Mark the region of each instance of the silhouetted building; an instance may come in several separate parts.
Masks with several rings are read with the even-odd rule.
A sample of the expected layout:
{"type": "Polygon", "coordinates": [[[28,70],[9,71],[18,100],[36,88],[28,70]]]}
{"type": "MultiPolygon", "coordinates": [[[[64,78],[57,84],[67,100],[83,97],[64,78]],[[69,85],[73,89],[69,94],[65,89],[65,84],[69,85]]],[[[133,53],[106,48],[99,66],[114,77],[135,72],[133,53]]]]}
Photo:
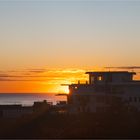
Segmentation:
{"type": "Polygon", "coordinates": [[[52,102],[47,102],[45,99],[44,101],[40,101],[34,102],[33,106],[33,110],[38,112],[45,111],[49,110],[52,105],[52,102]]]}
{"type": "Polygon", "coordinates": [[[73,84],[69,85],[69,94],[67,98],[70,109],[69,111],[72,113],[83,112],[96,112],[100,111],[103,112],[107,110],[109,108],[115,103],[121,103],[125,104],[126,108],[133,108],[133,107],[139,111],[140,111],[140,81],[137,81],[133,80],[133,75],[137,74],[133,72],[123,71],[112,71],[110,72],[87,72],[85,73],[89,75],[89,81],[84,84],[80,84],[80,82],[77,83],[79,84],[73,84]]]}
{"type": "Polygon", "coordinates": [[[27,114],[31,114],[33,111],[32,107],[24,107],[21,105],[0,105],[0,117],[7,118],[15,118],[20,117],[27,114]]]}
{"type": "Polygon", "coordinates": [[[0,105],[0,117],[7,118],[13,118],[22,117],[20,116],[31,114],[35,112],[39,112],[41,113],[45,111],[48,111],[52,105],[52,102],[47,102],[45,99],[44,101],[40,101],[34,102],[35,103],[31,106],[22,106],[21,104],[17,105],[16,104],[14,105],[0,105]]]}

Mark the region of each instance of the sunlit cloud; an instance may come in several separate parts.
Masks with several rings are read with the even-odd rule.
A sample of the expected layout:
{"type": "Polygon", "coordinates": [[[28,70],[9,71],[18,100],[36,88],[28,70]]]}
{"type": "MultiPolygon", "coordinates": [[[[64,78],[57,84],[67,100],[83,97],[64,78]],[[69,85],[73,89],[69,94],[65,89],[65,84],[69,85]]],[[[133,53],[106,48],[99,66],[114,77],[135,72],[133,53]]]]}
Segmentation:
{"type": "MultiPolygon", "coordinates": [[[[68,85],[74,83],[78,83],[80,80],[80,83],[86,83],[86,82],[88,79],[88,75],[87,75],[84,73],[88,70],[80,69],[49,69],[45,68],[47,69],[28,69],[22,70],[4,71],[0,71],[0,82],[1,86],[0,88],[0,92],[23,92],[21,91],[28,92],[64,92],[68,91],[68,87],[66,86],[60,86],[63,85],[68,85]]],[[[138,66],[134,68],[139,68],[138,66]]],[[[113,67],[114,69],[117,67],[113,67]]],[[[90,70],[88,71],[92,71],[94,70],[90,70]]],[[[106,69],[108,68],[107,66],[106,69]]],[[[131,67],[126,67],[129,68],[131,67]]],[[[97,68],[96,71],[98,70],[97,68]]]]}
{"type": "Polygon", "coordinates": [[[140,69],[140,66],[123,66],[119,67],[105,67],[106,69],[110,69],[108,68],[113,69],[140,69]]]}
{"type": "Polygon", "coordinates": [[[75,82],[79,80],[83,81],[86,80],[85,71],[86,70],[78,69],[46,69],[25,69],[27,70],[17,71],[7,71],[0,73],[0,82],[11,82],[16,81],[23,82],[21,81],[28,82],[39,82],[46,83],[46,85],[52,85],[70,84],[75,82]]]}
{"type": "Polygon", "coordinates": [[[31,72],[32,73],[42,73],[46,72],[46,69],[28,69],[27,71],[31,72]]]}

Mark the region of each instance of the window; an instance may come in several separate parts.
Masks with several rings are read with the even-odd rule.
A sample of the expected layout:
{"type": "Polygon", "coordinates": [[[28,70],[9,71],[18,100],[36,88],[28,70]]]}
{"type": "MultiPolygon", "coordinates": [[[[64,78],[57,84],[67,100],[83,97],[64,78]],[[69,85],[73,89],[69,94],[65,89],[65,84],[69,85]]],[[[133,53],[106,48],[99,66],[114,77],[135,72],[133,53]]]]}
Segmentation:
{"type": "Polygon", "coordinates": [[[140,96],[139,98],[139,103],[140,101],[140,96]]]}
{"type": "Polygon", "coordinates": [[[90,76],[90,84],[94,84],[94,80],[95,80],[93,76],[90,76]]]}
{"type": "Polygon", "coordinates": [[[137,97],[134,97],[134,101],[137,102],[137,97]]]}
{"type": "Polygon", "coordinates": [[[129,101],[132,102],[132,97],[129,97],[129,101]]]}
{"type": "Polygon", "coordinates": [[[102,76],[98,76],[98,81],[102,81],[102,76]]]}
{"type": "Polygon", "coordinates": [[[100,96],[97,96],[96,99],[97,102],[100,103],[104,102],[105,101],[104,97],[100,96]]]}

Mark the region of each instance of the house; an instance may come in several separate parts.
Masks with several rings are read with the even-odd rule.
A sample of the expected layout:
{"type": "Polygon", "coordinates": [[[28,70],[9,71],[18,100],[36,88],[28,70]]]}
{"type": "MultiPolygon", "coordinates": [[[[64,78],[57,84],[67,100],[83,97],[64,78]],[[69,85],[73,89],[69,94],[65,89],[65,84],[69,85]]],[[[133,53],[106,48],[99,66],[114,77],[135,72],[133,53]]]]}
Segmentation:
{"type": "Polygon", "coordinates": [[[107,111],[110,107],[116,103],[120,104],[121,102],[125,105],[128,110],[132,108],[134,108],[138,111],[140,111],[140,81],[133,80],[133,76],[137,73],[133,72],[123,71],[99,71],[97,72],[87,72],[85,73],[89,75],[89,81],[84,84],[73,84],[69,85],[69,96],[68,94],[67,99],[69,106],[69,110],[71,113],[86,112],[96,112],[100,111],[103,112],[107,111]]]}
{"type": "Polygon", "coordinates": [[[33,107],[33,111],[36,112],[48,111],[52,106],[53,105],[52,102],[49,102],[46,100],[42,101],[38,101],[34,102],[33,107]]]}
{"type": "Polygon", "coordinates": [[[0,105],[0,117],[3,118],[16,118],[20,117],[24,115],[28,115],[33,113],[36,112],[48,111],[52,105],[52,103],[51,102],[47,102],[46,100],[42,101],[38,101],[34,102],[33,106],[22,106],[21,104],[5,105],[0,105]]]}
{"type": "Polygon", "coordinates": [[[5,118],[15,118],[20,117],[27,114],[31,114],[33,111],[32,107],[28,106],[26,107],[25,105],[25,107],[19,104],[20,105],[0,105],[0,117],[5,118]]]}

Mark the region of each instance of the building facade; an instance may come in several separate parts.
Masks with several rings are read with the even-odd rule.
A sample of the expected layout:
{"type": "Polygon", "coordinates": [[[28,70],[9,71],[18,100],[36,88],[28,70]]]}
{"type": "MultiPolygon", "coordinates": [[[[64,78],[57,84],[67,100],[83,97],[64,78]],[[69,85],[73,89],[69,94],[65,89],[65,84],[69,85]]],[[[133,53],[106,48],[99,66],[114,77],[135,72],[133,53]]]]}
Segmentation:
{"type": "Polygon", "coordinates": [[[67,99],[69,106],[69,110],[71,113],[86,112],[96,112],[101,111],[99,112],[104,112],[111,108],[113,106],[118,105],[118,109],[120,104],[123,104],[128,110],[135,109],[140,112],[140,81],[137,81],[133,80],[133,76],[137,73],[125,71],[112,71],[110,72],[87,72],[85,73],[89,75],[89,80],[87,83],[83,84],[77,83],[79,84],[73,84],[69,85],[69,94],[67,98],[67,99]]]}

